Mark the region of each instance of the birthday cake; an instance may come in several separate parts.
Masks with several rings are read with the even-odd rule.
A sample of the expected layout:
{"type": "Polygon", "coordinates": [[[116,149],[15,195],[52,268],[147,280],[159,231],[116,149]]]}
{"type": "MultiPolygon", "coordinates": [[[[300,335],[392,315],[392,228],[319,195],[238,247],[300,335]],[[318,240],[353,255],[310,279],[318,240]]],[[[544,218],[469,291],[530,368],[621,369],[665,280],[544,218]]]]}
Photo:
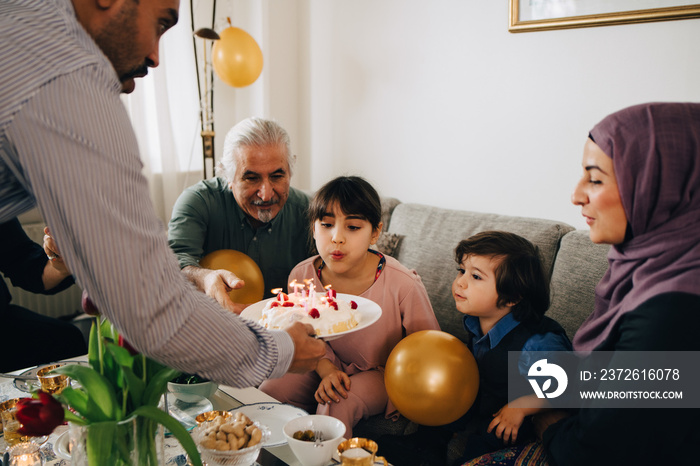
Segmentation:
{"type": "Polygon", "coordinates": [[[336,292],[329,287],[320,293],[316,292],[312,280],[308,280],[308,287],[292,282],[288,294],[278,290],[275,298],[269,300],[262,311],[259,323],[267,329],[283,329],[295,322],[311,324],[318,336],[327,336],[347,331],[359,325],[360,316],[357,310],[357,304],[353,301],[348,302],[337,298],[336,292]]]}

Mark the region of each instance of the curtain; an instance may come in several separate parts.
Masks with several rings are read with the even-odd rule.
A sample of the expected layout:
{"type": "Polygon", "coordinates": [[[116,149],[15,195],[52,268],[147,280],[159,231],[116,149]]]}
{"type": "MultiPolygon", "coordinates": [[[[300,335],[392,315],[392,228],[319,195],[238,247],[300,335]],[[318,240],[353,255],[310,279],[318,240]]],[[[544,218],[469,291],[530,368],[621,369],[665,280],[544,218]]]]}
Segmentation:
{"type": "Polygon", "coordinates": [[[181,3],[179,23],[162,37],[160,43],[159,66],[150,70],[147,77],[137,80],[136,90],[132,94],[124,95],[123,99],[129,113],[138,141],[145,174],[149,181],[151,195],[156,211],[163,222],[167,223],[170,218],[173,205],[182,190],[202,179],[203,168],[202,161],[201,125],[199,117],[199,106],[192,33],[188,2],[181,3]]]}

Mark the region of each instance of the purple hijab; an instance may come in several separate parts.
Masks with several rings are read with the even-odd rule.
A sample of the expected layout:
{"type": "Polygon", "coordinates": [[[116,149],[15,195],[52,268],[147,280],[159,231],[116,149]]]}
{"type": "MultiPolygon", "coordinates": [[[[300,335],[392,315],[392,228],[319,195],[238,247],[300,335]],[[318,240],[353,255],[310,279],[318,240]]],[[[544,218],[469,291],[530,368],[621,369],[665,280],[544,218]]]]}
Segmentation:
{"type": "Polygon", "coordinates": [[[608,116],[591,130],[592,139],[612,159],[621,199],[628,221],[628,233],[624,242],[612,247],[608,256],[609,268],[596,288],[594,310],[575,335],[573,343],[576,351],[590,352],[606,339],[621,317],[656,295],[669,292],[684,292],[700,295],[700,104],[682,103],[651,103],[627,108],[608,116]]]}

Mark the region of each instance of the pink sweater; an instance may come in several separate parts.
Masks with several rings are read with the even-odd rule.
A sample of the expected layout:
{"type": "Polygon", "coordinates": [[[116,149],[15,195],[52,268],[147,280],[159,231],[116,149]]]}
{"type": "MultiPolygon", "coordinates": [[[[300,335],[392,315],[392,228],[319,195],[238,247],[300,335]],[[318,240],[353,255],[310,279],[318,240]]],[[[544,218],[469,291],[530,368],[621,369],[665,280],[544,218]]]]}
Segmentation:
{"type": "MultiPolygon", "coordinates": [[[[382,314],[379,320],[367,328],[328,342],[327,358],[343,371],[351,375],[364,371],[375,369],[383,372],[387,360],[393,348],[405,336],[420,330],[440,329],[423,283],[416,272],[407,268],[395,259],[385,255],[386,263],[379,278],[365,291],[360,296],[375,302],[382,308],[382,314]]],[[[320,256],[314,256],[298,264],[290,273],[289,282],[295,279],[301,283],[306,278],[313,278],[318,281],[313,262],[320,256]]],[[[390,401],[386,411],[387,416],[393,415],[396,410],[390,401]]],[[[341,294],[343,290],[335,290],[341,294]]]]}

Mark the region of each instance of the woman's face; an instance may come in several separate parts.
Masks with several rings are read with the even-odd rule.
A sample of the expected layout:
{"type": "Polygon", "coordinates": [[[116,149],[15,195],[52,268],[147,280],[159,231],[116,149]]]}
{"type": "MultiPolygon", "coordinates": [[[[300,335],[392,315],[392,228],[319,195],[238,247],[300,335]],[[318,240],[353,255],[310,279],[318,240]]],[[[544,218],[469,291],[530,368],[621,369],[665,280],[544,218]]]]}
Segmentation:
{"type": "Polygon", "coordinates": [[[622,204],[614,171],[612,159],[605,154],[592,140],[587,139],[584,149],[582,165],[583,169],[583,174],[572,195],[572,204],[582,206],[582,213],[590,229],[590,238],[594,243],[619,244],[624,241],[627,225],[627,218],[622,204]]]}

